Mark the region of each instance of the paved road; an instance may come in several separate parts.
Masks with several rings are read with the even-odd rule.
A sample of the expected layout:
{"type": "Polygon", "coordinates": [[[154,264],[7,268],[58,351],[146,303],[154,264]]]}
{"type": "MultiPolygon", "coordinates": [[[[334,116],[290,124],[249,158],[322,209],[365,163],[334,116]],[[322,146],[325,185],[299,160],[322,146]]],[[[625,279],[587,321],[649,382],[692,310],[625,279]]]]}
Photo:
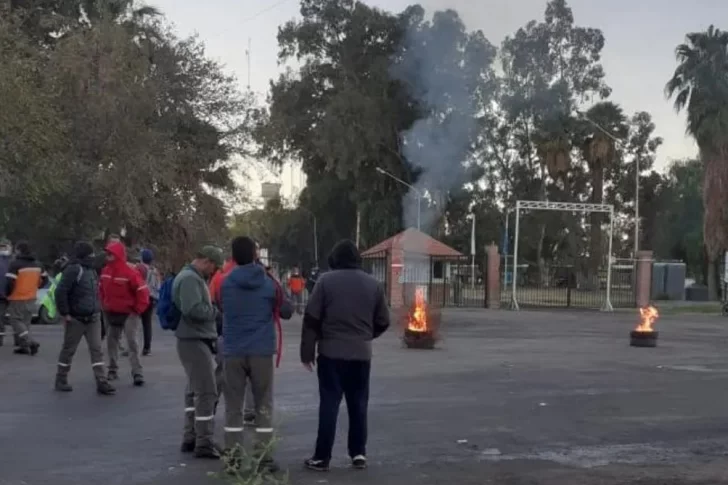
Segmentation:
{"type": "MultiPolygon", "coordinates": [[[[359,474],[345,468],[344,439],[337,444],[337,470],[327,475],[310,475],[300,470],[299,463],[310,453],[316,422],[316,380],[298,366],[296,342],[300,320],[289,323],[284,362],[277,376],[277,413],[283,438],[278,454],[281,462],[290,467],[292,484],[470,484],[529,485],[706,484],[728,483],[728,321],[713,317],[666,317],[659,322],[661,343],[658,349],[634,349],[626,345],[633,318],[630,314],[449,311],[444,314],[445,337],[437,351],[409,351],[401,348],[394,332],[377,343],[370,417],[370,470],[359,474]]],[[[135,389],[125,374],[115,398],[95,396],[86,349],[78,353],[71,376],[76,392],[62,396],[51,391],[60,339],[59,328],[34,327],[43,348],[36,358],[12,355],[10,348],[0,348],[0,485],[201,485],[220,482],[205,475],[217,466],[188,459],[177,452],[181,432],[183,379],[170,335],[158,331],[153,356],[144,359],[148,387],[135,389]]]]}

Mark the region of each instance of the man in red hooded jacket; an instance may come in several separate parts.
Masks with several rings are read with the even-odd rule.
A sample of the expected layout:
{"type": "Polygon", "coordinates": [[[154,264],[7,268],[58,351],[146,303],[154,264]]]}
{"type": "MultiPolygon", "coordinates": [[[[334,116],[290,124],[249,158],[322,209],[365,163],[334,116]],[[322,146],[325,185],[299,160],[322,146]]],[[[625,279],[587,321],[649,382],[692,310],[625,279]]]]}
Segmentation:
{"type": "Polygon", "coordinates": [[[137,336],[140,323],[140,315],[146,310],[150,302],[149,291],[139,271],[127,263],[126,249],[123,243],[115,241],[109,243],[106,247],[107,263],[101,272],[100,281],[100,294],[102,307],[108,327],[108,334],[107,338],[109,359],[108,374],[108,380],[112,381],[118,379],[118,366],[119,348],[122,332],[126,335],[133,380],[135,387],[144,385],[143,371],[139,355],[137,336]]]}

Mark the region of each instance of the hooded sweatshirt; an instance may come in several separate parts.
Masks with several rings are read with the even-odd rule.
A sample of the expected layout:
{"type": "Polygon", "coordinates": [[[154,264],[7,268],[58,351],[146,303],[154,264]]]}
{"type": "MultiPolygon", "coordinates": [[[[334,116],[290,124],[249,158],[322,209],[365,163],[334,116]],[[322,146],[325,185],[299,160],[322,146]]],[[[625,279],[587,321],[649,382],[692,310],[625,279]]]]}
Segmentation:
{"type": "Polygon", "coordinates": [[[150,298],[148,289],[139,271],[127,263],[125,246],[120,242],[112,242],[106,246],[106,252],[112,254],[115,259],[103,268],[100,278],[100,295],[102,308],[106,312],[114,314],[142,314],[149,306],[150,298]]]}
{"type": "Polygon", "coordinates": [[[290,319],[293,310],[283,296],[280,286],[266,271],[264,267],[255,263],[235,267],[223,280],[221,292],[221,299],[223,315],[224,357],[271,356],[277,353],[276,318],[290,319]]]}
{"type": "Polygon", "coordinates": [[[371,341],[386,331],[390,323],[389,311],[383,289],[377,280],[361,269],[361,257],[354,243],[345,240],[338,243],[333,249],[328,261],[331,271],[321,274],[311,295],[305,311],[301,345],[301,360],[305,363],[314,362],[317,342],[319,354],[332,359],[367,361],[372,357],[371,341]]]}

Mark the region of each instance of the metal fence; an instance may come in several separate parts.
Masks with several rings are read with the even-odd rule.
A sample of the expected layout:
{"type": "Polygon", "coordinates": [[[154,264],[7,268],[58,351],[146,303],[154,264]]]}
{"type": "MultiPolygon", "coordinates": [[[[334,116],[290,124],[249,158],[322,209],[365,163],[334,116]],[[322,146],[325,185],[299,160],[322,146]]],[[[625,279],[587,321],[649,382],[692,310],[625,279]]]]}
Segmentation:
{"type": "MultiPolygon", "coordinates": [[[[601,268],[595,272],[565,264],[548,264],[540,268],[537,264],[520,263],[514,273],[511,260],[506,270],[501,264],[501,306],[506,307],[511,305],[513,292],[512,286],[514,274],[516,278],[516,297],[519,307],[532,308],[544,307],[561,308],[599,309],[605,306],[607,295],[607,268],[601,268]]],[[[630,260],[626,262],[619,261],[612,265],[610,300],[613,308],[627,308],[636,306],[635,283],[635,264],[630,260]]]]}
{"type": "Polygon", "coordinates": [[[390,295],[390,283],[389,279],[390,271],[390,257],[388,251],[380,251],[382,252],[367,256],[362,261],[362,268],[369,273],[382,284],[382,286],[388,299],[390,295]]]}
{"type": "Polygon", "coordinates": [[[430,305],[442,307],[485,307],[486,297],[484,272],[482,262],[478,261],[473,266],[470,258],[466,256],[457,257],[424,256],[419,258],[412,257],[405,261],[400,280],[402,285],[404,302],[408,304],[412,301],[416,288],[425,286],[427,290],[427,300],[430,305]]]}

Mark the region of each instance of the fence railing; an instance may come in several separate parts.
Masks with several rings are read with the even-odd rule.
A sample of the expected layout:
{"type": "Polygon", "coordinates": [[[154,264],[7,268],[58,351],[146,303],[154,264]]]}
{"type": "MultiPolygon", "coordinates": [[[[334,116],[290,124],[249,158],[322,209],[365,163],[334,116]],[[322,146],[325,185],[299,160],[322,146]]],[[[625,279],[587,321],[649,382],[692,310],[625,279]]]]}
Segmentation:
{"type": "MultiPolygon", "coordinates": [[[[511,304],[513,291],[512,286],[513,278],[516,277],[516,299],[520,307],[542,307],[599,309],[605,306],[607,295],[607,268],[601,268],[595,271],[564,264],[549,264],[539,268],[538,265],[523,263],[513,273],[511,265],[507,270],[501,269],[501,279],[504,283],[501,289],[501,306],[511,304]]],[[[636,303],[635,296],[635,264],[612,264],[610,300],[613,307],[634,307],[636,303]]]]}

